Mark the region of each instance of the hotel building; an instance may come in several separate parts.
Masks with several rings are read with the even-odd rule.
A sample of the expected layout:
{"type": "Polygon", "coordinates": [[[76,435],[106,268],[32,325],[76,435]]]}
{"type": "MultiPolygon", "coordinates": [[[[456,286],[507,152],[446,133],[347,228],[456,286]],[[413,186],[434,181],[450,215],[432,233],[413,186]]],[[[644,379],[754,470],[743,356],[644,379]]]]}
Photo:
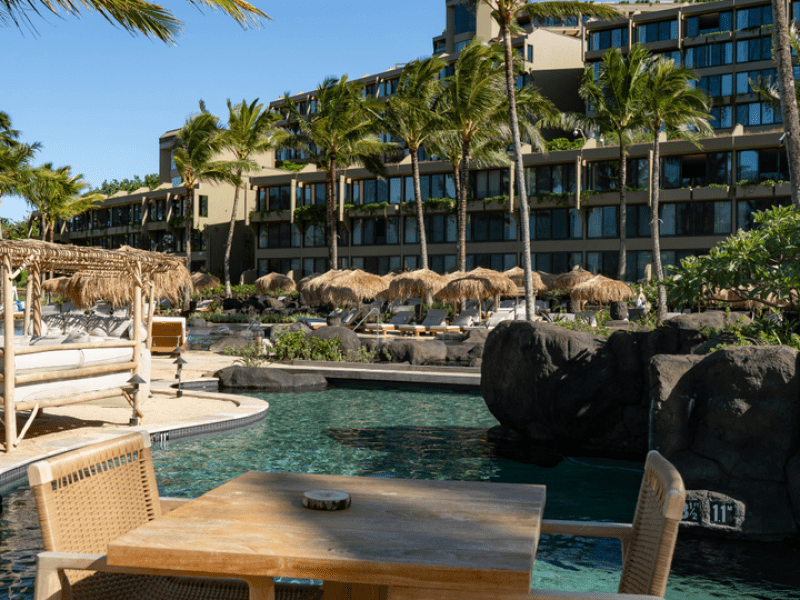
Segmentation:
{"type": "MultiPolygon", "coordinates": [[[[525,60],[525,74],[518,78],[518,85],[530,80],[563,111],[584,112],[587,108],[577,93],[584,66],[594,67],[610,47],[625,51],[636,41],[697,71],[697,84],[711,96],[714,134],[699,141],[699,147],[684,141],[665,141],[661,147],[661,242],[663,263],[676,265],[683,256],[702,253],[734,231],[752,227],[752,211],[789,202],[788,169],[779,111],[760,101],[748,82],[773,77],[775,65],[771,57],[771,4],[764,0],[724,0],[717,2],[682,4],[615,4],[626,16],[616,21],[526,22],[513,44],[525,60]]],[[[594,272],[616,276],[619,246],[619,193],[615,191],[618,148],[589,137],[581,148],[540,154],[528,148],[523,158],[529,195],[531,248],[534,269],[560,273],[579,263],[594,272]]],[[[250,177],[248,194],[240,209],[233,273],[252,268],[248,278],[274,271],[300,276],[328,269],[324,225],[294,221],[296,207],[325,203],[325,174],[308,164],[300,173],[279,169],[284,160],[303,163],[306,159],[295,151],[280,150],[258,162],[269,165],[250,177]]],[[[345,199],[339,211],[339,268],[360,268],[381,274],[400,267],[413,269],[419,265],[418,221],[407,203],[414,202],[410,158],[386,166],[387,178],[378,178],[361,168],[344,169],[338,182],[339,197],[345,199]]],[[[115,247],[121,243],[179,252],[183,229],[172,224],[182,219],[180,198],[186,194],[170,162],[175,130],[160,139],[160,189],[110,197],[101,208],[62,227],[62,240],[115,247]]],[[[503,270],[520,263],[519,216],[510,166],[499,166],[471,172],[467,232],[467,268],[482,266],[503,270]]],[[[652,259],[649,220],[650,143],[630,147],[627,196],[628,280],[640,279],[652,259]]],[[[192,218],[203,246],[193,244],[192,269],[201,265],[219,273],[233,194],[229,187],[201,185],[196,193],[192,218]]],[[[456,0],[446,0],[446,30],[432,39],[432,52],[452,62],[473,38],[495,39],[499,34],[487,7],[481,4],[473,14],[456,0]]],[[[425,216],[430,268],[442,272],[456,267],[456,216],[430,206],[425,216]]],[[[423,158],[420,165],[423,200],[455,197],[455,187],[450,163],[423,158]]],[[[394,93],[402,64],[380,73],[359,78],[367,93],[386,98],[394,93]]],[[[315,91],[292,96],[302,111],[314,111],[315,91]]],[[[791,17],[800,18],[799,2],[787,5],[791,17]]],[[[284,100],[277,99],[270,107],[279,111],[284,100]]]]}

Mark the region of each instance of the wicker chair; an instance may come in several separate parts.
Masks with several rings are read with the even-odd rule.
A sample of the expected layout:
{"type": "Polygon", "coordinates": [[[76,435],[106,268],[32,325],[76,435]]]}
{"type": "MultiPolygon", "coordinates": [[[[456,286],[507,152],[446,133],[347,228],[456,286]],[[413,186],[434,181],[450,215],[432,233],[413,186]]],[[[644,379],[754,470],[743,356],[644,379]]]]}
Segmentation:
{"type": "MultiPolygon", "coordinates": [[[[133,600],[192,599],[248,600],[249,586],[241,580],[177,577],[138,573],[134,570],[108,567],[105,558],[107,544],[115,538],[175,508],[187,500],[159,497],[150,449],[150,438],[146,432],[137,432],[76,450],[32,464],[28,470],[29,482],[34,492],[45,551],[38,555],[34,600],[53,600],[57,598],[133,600]]],[[[322,588],[314,586],[281,586],[275,588],[275,600],[322,600],[322,588]]]]}
{"type": "MultiPolygon", "coordinates": [[[[568,592],[557,590],[531,590],[530,594],[507,594],[493,595],[492,600],[539,600],[559,598],[566,600],[656,600],[664,597],[679,525],[682,518],[685,501],[684,484],[678,471],[656,451],[650,451],[645,462],[645,471],[632,524],[593,522],[543,520],[541,533],[596,537],[613,537],[621,540],[623,569],[618,593],[568,592]]],[[[484,596],[476,593],[448,590],[431,590],[429,594],[422,595],[410,588],[390,588],[389,600],[484,600],[484,596]]]]}

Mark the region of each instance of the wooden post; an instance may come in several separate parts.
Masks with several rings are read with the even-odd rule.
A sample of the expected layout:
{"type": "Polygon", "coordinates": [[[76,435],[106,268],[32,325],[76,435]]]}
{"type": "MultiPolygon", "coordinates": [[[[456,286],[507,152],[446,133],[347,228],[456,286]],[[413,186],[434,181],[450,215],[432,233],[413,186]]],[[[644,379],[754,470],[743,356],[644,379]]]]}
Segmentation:
{"type": "MultiPolygon", "coordinates": [[[[29,281],[32,281],[30,297],[26,299],[26,306],[29,302],[31,306],[31,316],[33,324],[33,335],[40,336],[42,329],[42,314],[41,301],[42,293],[41,272],[37,263],[33,263],[30,268],[29,275],[29,281]]],[[[27,328],[23,333],[27,334],[27,328]]]]}
{"type": "Polygon", "coordinates": [[[155,294],[155,286],[152,282],[148,285],[150,286],[148,304],[147,332],[146,347],[147,349],[151,349],[152,341],[152,326],[155,309],[154,310],[155,294]]]}
{"type": "Polygon", "coordinates": [[[133,370],[132,376],[138,375],[140,368],[141,344],[142,306],[142,278],[141,263],[137,262],[134,266],[134,284],[132,301],[134,314],[133,315],[133,321],[134,331],[133,340],[135,344],[133,354],[133,360],[136,366],[133,370]]]}
{"type": "Polygon", "coordinates": [[[26,291],[26,295],[24,315],[23,326],[23,335],[27,335],[31,320],[31,313],[32,283],[32,279],[34,272],[34,267],[31,267],[28,272],[28,277],[26,291]]]}
{"type": "Polygon", "coordinates": [[[13,282],[11,278],[11,260],[9,254],[2,257],[2,273],[4,316],[4,330],[5,340],[3,352],[4,356],[4,371],[3,375],[4,397],[4,413],[6,441],[5,449],[7,453],[11,451],[17,436],[16,427],[15,400],[14,394],[15,390],[15,367],[14,338],[13,293],[12,288],[13,282]]]}

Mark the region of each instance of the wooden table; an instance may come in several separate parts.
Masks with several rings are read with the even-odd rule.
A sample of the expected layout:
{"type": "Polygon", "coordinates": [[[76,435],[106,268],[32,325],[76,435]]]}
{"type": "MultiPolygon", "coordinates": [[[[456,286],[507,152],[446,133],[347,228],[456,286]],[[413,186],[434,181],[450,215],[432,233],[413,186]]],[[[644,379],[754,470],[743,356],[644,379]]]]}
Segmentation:
{"type": "Polygon", "coordinates": [[[545,486],[475,482],[409,480],[282,473],[249,472],[122,536],[108,546],[108,565],[159,571],[220,575],[244,579],[250,584],[251,598],[273,598],[272,576],[324,580],[326,598],[391,598],[392,587],[528,593],[545,501],[545,486]],[[349,509],[329,513],[302,507],[302,492],[319,489],[347,491],[353,500],[349,509]]]}

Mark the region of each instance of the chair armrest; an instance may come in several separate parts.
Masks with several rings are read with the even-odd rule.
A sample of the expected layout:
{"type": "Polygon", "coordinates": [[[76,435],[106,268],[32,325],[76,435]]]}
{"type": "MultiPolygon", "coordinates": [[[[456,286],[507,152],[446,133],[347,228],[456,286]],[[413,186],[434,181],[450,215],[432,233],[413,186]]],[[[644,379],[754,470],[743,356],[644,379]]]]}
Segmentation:
{"type": "Polygon", "coordinates": [[[190,500],[185,498],[169,497],[160,497],[160,502],[162,513],[166,513],[171,511],[175,509],[189,501],[190,500]]]}
{"type": "Polygon", "coordinates": [[[542,524],[541,533],[548,535],[569,535],[583,537],[599,537],[616,538],[621,541],[621,549],[623,561],[626,557],[633,529],[632,524],[589,521],[543,520],[542,524]]]}

